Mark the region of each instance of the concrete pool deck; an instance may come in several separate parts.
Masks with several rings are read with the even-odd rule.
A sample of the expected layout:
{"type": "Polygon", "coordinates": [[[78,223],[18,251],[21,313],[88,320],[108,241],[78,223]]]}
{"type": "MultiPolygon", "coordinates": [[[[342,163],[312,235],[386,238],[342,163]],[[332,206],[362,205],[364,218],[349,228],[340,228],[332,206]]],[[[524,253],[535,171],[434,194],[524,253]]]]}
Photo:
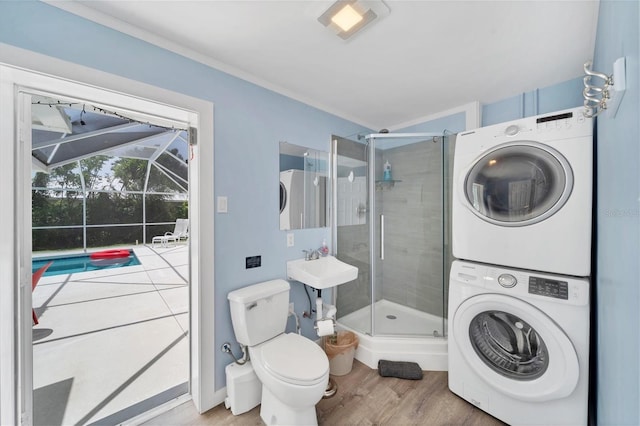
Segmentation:
{"type": "Polygon", "coordinates": [[[33,293],[33,305],[40,321],[33,331],[34,425],[89,424],[116,424],[187,392],[189,371],[188,306],[188,249],[186,245],[171,247],[133,246],[134,250],[142,265],[43,277],[33,293]]]}

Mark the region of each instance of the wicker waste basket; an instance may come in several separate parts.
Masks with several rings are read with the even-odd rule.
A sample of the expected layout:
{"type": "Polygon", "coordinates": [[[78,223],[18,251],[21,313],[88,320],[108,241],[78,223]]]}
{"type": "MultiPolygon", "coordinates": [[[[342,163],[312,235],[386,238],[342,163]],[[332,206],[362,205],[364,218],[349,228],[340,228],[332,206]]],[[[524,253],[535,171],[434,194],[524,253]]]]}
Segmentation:
{"type": "Polygon", "coordinates": [[[340,376],[348,374],[352,370],[354,355],[359,343],[357,335],[350,331],[340,331],[335,335],[325,337],[325,351],[329,360],[330,366],[330,374],[333,375],[340,376]]]}

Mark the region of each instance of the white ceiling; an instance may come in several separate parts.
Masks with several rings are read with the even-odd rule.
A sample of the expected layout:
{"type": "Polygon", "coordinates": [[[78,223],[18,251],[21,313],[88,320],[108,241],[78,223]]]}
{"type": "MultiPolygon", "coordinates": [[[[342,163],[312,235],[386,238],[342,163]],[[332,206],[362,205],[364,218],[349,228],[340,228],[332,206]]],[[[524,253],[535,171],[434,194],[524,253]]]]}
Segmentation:
{"type": "Polygon", "coordinates": [[[133,1],[91,0],[53,1],[49,3],[103,24],[138,37],[314,106],[374,129],[386,128],[395,129],[474,101],[488,103],[581,76],[583,63],[593,57],[598,7],[598,0],[458,1],[386,1],[391,13],[347,41],[341,40],[315,20],[332,2],[323,1],[241,1],[133,1]]]}

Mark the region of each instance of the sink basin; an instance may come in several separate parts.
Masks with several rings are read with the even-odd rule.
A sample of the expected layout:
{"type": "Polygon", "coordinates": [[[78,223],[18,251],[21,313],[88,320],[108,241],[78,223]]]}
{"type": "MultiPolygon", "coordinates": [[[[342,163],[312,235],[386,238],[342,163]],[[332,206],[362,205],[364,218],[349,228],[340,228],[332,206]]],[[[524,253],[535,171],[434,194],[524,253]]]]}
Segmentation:
{"type": "Polygon", "coordinates": [[[358,268],[343,262],[332,256],[325,256],[315,260],[310,260],[300,259],[287,262],[287,276],[317,289],[324,289],[336,286],[356,279],[358,275],[358,268]]]}

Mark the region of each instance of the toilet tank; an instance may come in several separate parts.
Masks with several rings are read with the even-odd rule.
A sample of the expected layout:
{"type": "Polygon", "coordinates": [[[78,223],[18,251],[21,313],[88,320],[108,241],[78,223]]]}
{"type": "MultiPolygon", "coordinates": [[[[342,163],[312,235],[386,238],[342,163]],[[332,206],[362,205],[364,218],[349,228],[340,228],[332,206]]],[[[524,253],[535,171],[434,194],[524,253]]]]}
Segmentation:
{"type": "Polygon", "coordinates": [[[241,345],[254,346],[285,332],[288,315],[289,295],[290,286],[287,281],[280,279],[256,284],[233,291],[228,294],[233,327],[236,339],[241,345]]]}

